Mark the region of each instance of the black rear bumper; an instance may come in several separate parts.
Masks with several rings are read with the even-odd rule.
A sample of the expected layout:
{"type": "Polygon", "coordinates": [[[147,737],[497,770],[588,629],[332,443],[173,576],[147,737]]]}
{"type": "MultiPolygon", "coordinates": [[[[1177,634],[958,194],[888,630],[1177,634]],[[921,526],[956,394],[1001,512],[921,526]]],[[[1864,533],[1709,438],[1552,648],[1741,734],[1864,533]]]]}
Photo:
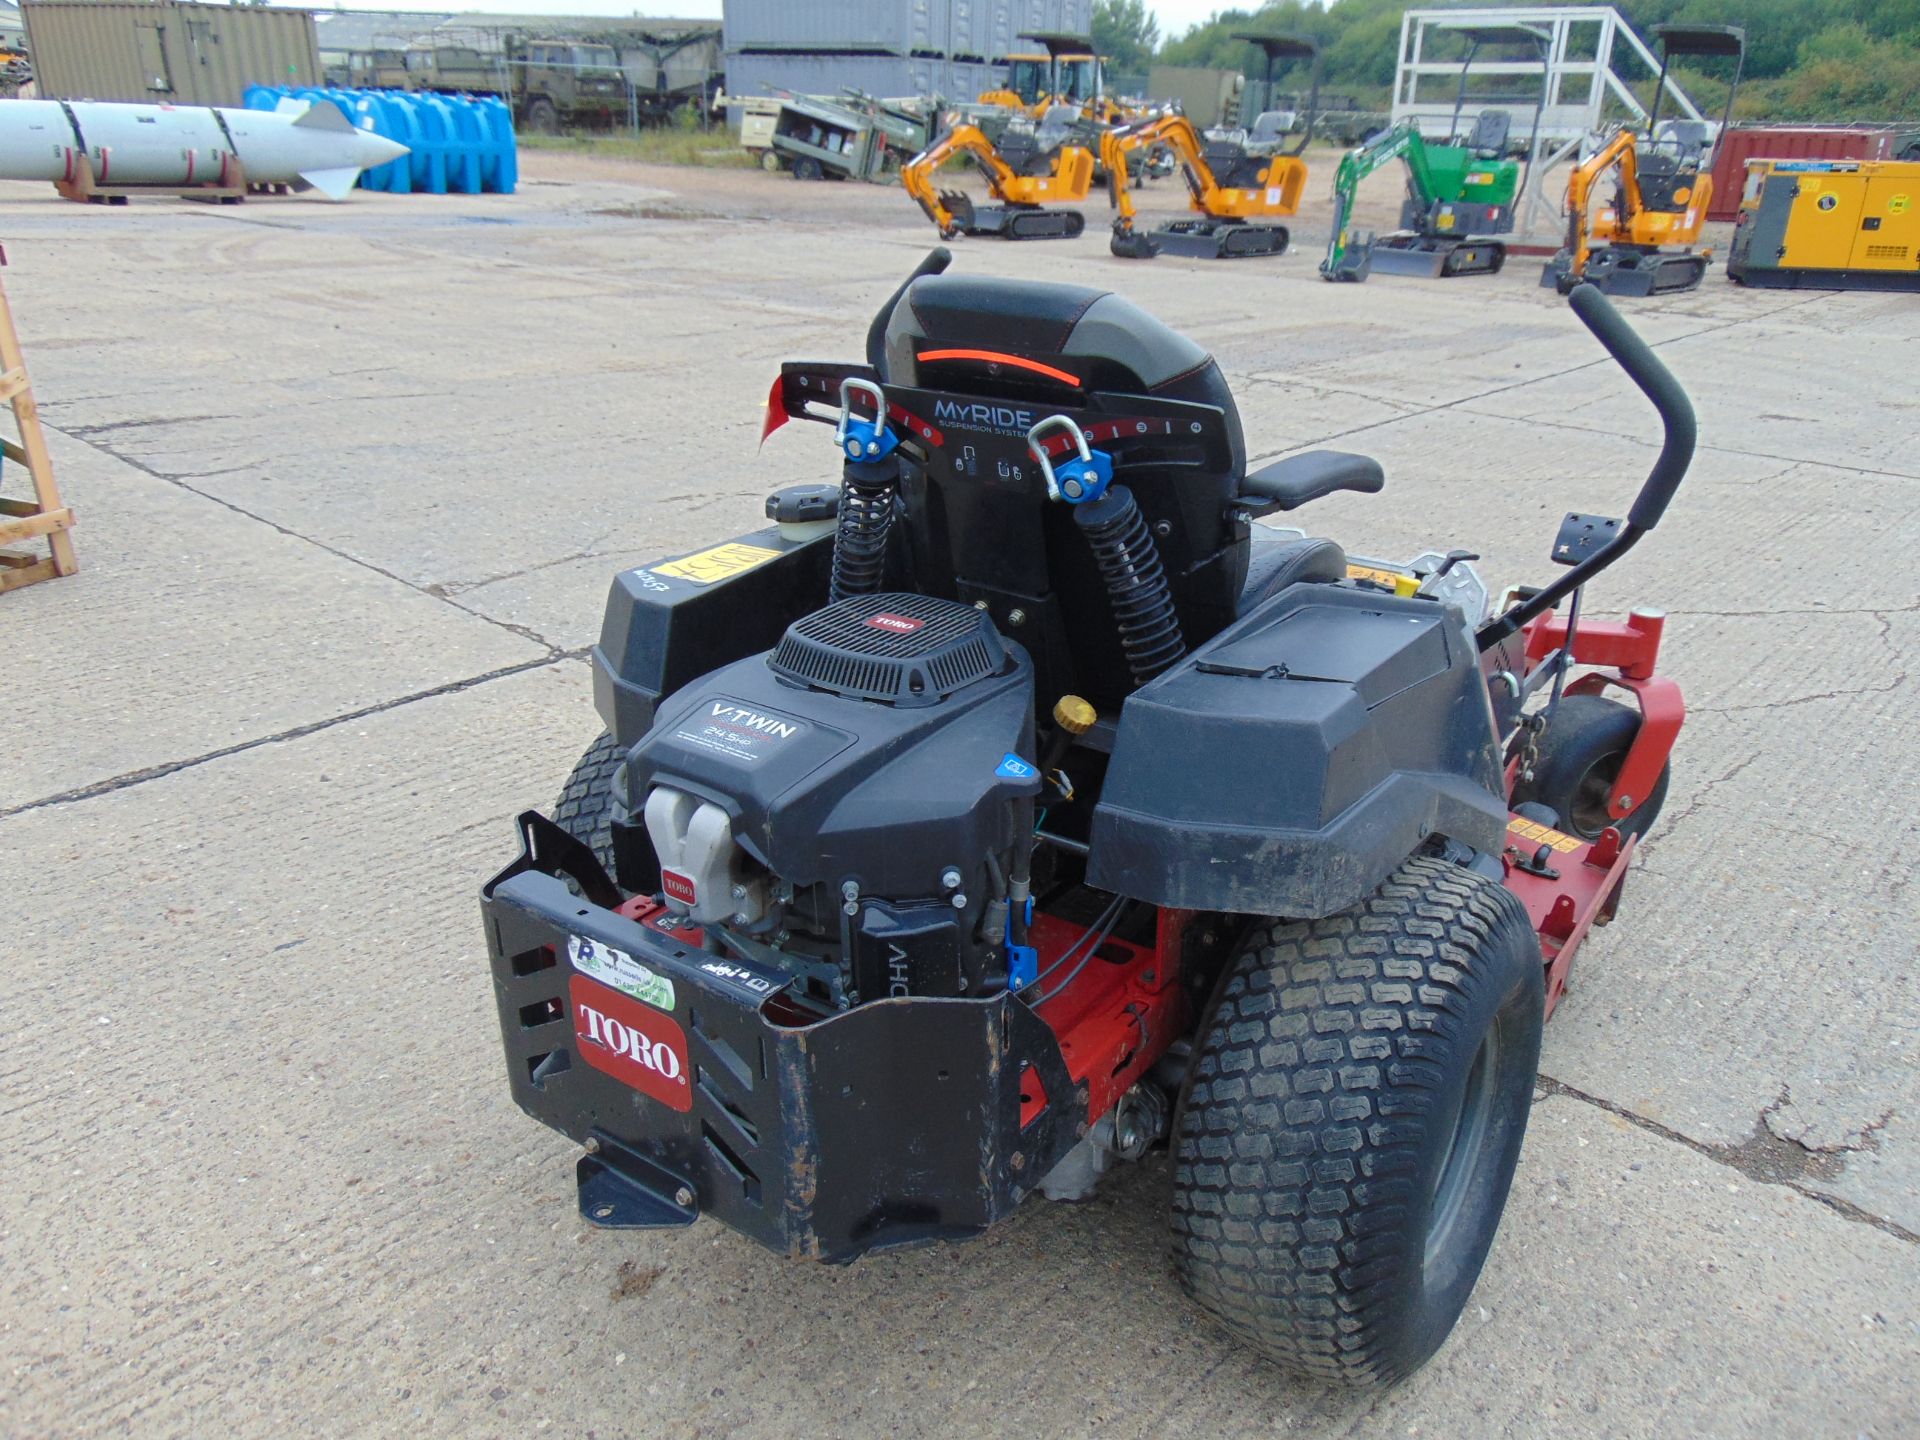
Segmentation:
{"type": "Polygon", "coordinates": [[[815,1020],[784,999],[784,977],[735,955],[715,955],[616,912],[613,889],[583,846],[536,813],[520,816],[524,854],[483,889],[482,907],[512,1093],[528,1114],[588,1147],[578,1166],[582,1214],[595,1224],[623,1227],[686,1224],[704,1212],[786,1255],[844,1262],[874,1249],[972,1236],[1011,1211],[1074,1142],[1085,1113],[1051,1030],[1012,999],[890,998],[815,1020]],[[659,1055],[660,1065],[647,1073],[586,1051],[605,1020],[586,1016],[583,1005],[625,1015],[622,1042],[641,1032],[685,1051],[672,1062],[642,1039],[631,1048],[659,1055]],[[615,997],[573,957],[586,940],[637,964],[642,984],[615,997]],[[575,894],[561,876],[571,874],[589,899],[575,894]]]}

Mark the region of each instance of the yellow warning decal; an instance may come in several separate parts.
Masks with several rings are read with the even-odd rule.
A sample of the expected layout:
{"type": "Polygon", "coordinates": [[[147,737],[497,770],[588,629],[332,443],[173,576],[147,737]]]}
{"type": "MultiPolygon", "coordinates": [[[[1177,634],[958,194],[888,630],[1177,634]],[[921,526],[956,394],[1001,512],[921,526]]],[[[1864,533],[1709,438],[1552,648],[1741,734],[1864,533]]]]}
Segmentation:
{"type": "Polygon", "coordinates": [[[1556,830],[1517,816],[1510,820],[1508,831],[1538,845],[1544,843],[1560,853],[1569,853],[1580,848],[1583,842],[1556,830]]]}
{"type": "Polygon", "coordinates": [[[1900,194],[1890,197],[1887,208],[1889,214],[1904,214],[1910,209],[1911,197],[1906,194],[1900,194]]]}
{"type": "Polygon", "coordinates": [[[734,542],[690,555],[674,561],[650,567],[651,573],[661,576],[682,579],[703,585],[729,578],[780,556],[782,552],[774,549],[734,542]]]}
{"type": "Polygon", "coordinates": [[[1401,578],[1396,572],[1376,567],[1350,563],[1347,567],[1347,576],[1352,579],[1366,579],[1385,585],[1392,586],[1401,578]]]}
{"type": "Polygon", "coordinates": [[[1402,597],[1411,596],[1417,591],[1420,583],[1419,577],[1400,571],[1350,562],[1347,567],[1348,578],[1370,581],[1389,588],[1402,597]]]}

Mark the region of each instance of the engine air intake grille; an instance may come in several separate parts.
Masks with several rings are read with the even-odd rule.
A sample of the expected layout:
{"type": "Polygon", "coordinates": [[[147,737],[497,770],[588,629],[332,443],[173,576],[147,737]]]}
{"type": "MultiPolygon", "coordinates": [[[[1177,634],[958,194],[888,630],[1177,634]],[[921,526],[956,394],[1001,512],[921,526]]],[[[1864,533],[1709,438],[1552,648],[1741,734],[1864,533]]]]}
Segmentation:
{"type": "Polygon", "coordinates": [[[913,593],[883,593],[850,596],[791,624],[768,660],[771,669],[783,678],[837,694],[904,706],[935,704],[965,686],[1000,673],[1006,658],[999,634],[984,611],[955,602],[913,593]]]}

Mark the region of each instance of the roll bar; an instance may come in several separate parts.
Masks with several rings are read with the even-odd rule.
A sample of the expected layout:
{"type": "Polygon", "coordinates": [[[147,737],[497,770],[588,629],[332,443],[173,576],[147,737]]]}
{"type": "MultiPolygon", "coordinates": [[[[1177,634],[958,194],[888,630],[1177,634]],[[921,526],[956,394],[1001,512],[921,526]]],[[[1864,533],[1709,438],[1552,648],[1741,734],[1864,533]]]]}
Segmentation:
{"type": "Polygon", "coordinates": [[[1662,449],[1635,499],[1625,525],[1610,543],[1561,575],[1558,579],[1479,628],[1476,641],[1483,652],[1500,643],[1617,561],[1646,533],[1655,528],[1688,470],[1697,442],[1697,423],[1690,399],[1674,376],[1596,286],[1583,282],[1570,293],[1569,303],[1575,314],[1654,405],[1663,426],[1662,449]]]}

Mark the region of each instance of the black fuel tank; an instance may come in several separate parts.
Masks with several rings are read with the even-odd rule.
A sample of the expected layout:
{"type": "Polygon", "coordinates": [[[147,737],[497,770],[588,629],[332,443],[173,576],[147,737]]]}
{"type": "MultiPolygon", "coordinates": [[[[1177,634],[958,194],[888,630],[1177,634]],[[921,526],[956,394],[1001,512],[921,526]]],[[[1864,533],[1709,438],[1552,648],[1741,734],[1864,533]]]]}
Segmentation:
{"type": "Polygon", "coordinates": [[[1479,662],[1454,612],[1436,602],[1311,583],[1288,588],[1131,696],[1125,704],[1092,833],[1088,882],[1164,906],[1307,918],[1336,913],[1367,894],[1434,833],[1497,853],[1507,824],[1498,747],[1479,662]]]}

